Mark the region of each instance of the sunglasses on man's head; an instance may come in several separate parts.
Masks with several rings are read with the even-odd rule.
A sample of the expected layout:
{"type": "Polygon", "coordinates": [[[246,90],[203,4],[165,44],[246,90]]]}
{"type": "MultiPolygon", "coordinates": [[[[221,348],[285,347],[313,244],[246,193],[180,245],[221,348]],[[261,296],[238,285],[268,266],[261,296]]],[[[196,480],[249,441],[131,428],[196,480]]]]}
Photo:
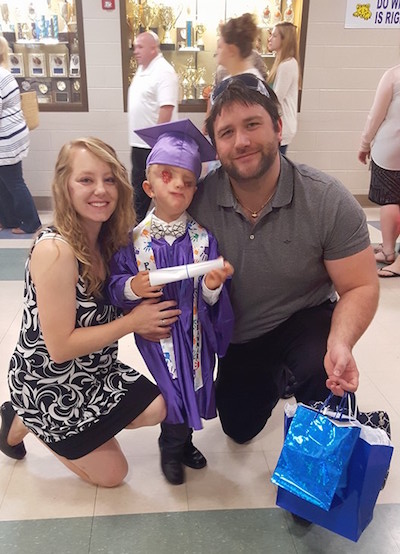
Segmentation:
{"type": "Polygon", "coordinates": [[[210,99],[212,106],[219,96],[228,88],[230,84],[237,81],[241,81],[246,87],[252,90],[259,92],[268,98],[270,98],[270,94],[266,86],[263,81],[254,75],[250,73],[243,73],[225,79],[219,83],[212,93],[210,99]]]}

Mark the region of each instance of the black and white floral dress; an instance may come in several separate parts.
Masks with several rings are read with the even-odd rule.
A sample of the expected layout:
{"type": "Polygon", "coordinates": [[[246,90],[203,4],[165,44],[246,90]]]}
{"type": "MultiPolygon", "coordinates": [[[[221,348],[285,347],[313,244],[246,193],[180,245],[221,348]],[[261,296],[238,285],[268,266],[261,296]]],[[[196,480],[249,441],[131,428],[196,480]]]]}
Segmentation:
{"type": "MultiPolygon", "coordinates": [[[[76,459],[90,452],[111,438],[140,414],[159,394],[158,388],[134,369],[117,360],[117,342],[90,354],[61,363],[55,363],[51,358],[44,342],[37,308],[35,287],[31,279],[29,257],[25,269],[24,309],[20,336],[10,363],[8,378],[12,404],[27,427],[57,453],[70,459],[76,459]]],[[[118,317],[117,309],[106,301],[88,295],[83,280],[80,275],[76,287],[76,328],[101,325],[112,321],[118,317]]],[[[65,240],[48,227],[40,233],[34,245],[44,239],[65,240]]]]}

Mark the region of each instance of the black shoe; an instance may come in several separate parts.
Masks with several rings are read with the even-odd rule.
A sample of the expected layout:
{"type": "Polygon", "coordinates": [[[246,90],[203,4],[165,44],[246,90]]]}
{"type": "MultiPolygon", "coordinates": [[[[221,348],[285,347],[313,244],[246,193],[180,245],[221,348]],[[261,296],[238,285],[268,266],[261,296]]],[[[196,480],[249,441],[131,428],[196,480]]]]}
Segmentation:
{"type": "Polygon", "coordinates": [[[309,521],[295,514],[291,513],[292,518],[295,523],[300,526],[306,528],[312,525],[312,522],[309,521]]]}
{"type": "Polygon", "coordinates": [[[161,450],[161,468],[164,475],[167,480],[171,484],[176,485],[180,485],[184,483],[185,479],[184,473],[184,469],[181,460],[181,456],[175,456],[165,451],[161,450]]]}
{"type": "Polygon", "coordinates": [[[207,465],[207,461],[203,454],[196,448],[190,440],[185,445],[182,459],[182,463],[188,467],[195,469],[202,469],[207,465]]]}
{"type": "Polygon", "coordinates": [[[161,425],[161,433],[158,441],[161,454],[161,469],[168,482],[174,485],[179,485],[183,483],[185,479],[184,470],[182,463],[183,449],[189,433],[189,427],[185,424],[171,424],[162,422],[161,425]]]}
{"type": "Polygon", "coordinates": [[[8,435],[13,421],[16,414],[14,410],[10,401],[3,403],[0,409],[1,417],[0,440],[0,451],[9,457],[18,460],[20,460],[24,458],[26,454],[26,450],[22,441],[18,444],[14,446],[9,445],[7,441],[8,435]]]}
{"type": "Polygon", "coordinates": [[[298,385],[294,376],[290,370],[286,367],[286,384],[283,392],[281,396],[282,399],[288,399],[294,396],[298,385]]]}

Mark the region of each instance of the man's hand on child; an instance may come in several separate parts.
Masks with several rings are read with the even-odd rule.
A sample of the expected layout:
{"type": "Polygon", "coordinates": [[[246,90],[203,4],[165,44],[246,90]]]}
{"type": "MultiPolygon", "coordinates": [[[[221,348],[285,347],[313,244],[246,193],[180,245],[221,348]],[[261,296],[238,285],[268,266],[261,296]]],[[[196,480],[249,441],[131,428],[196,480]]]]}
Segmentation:
{"type": "Polygon", "coordinates": [[[220,269],[213,270],[205,275],[205,283],[206,287],[210,290],[214,290],[218,288],[222,284],[226,281],[227,278],[234,274],[234,268],[230,263],[225,260],[224,263],[224,267],[220,269]]]}
{"type": "Polygon", "coordinates": [[[149,270],[139,272],[132,280],[131,283],[131,288],[134,294],[142,298],[157,298],[163,295],[162,285],[152,286],[150,285],[149,274],[149,270]]]}

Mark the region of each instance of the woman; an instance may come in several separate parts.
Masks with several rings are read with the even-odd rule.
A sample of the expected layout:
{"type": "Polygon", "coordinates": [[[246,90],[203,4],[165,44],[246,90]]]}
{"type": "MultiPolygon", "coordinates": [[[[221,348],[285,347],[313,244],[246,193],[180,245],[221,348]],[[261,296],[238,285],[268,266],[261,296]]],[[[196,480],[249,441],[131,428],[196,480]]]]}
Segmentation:
{"type": "Polygon", "coordinates": [[[296,31],[296,27],[291,23],[283,21],[276,24],[269,39],[268,44],[269,51],[275,51],[275,58],[274,63],[268,76],[268,82],[274,90],[281,105],[282,115],[282,137],[280,149],[282,154],[285,154],[289,145],[295,136],[297,129],[298,92],[299,88],[299,72],[298,51],[296,31]]]}
{"type": "Polygon", "coordinates": [[[220,36],[217,43],[216,60],[217,64],[225,69],[226,73],[225,77],[232,76],[243,73],[252,73],[261,79],[265,79],[265,74],[255,67],[255,57],[253,47],[258,31],[258,29],[253,17],[250,13],[246,13],[237,18],[233,18],[220,26],[220,36]]]}
{"type": "Polygon", "coordinates": [[[382,244],[376,249],[375,254],[376,261],[389,266],[377,270],[380,278],[400,276],[400,264],[396,261],[395,246],[400,230],[400,64],[386,71],[379,82],[372,107],[369,114],[361,139],[361,144],[357,159],[366,165],[368,158],[371,158],[371,178],[369,194],[369,199],[373,202],[382,206],[380,210],[380,218],[382,237],[382,244]]]}
{"type": "Polygon", "coordinates": [[[9,71],[9,48],[8,43],[4,37],[0,36],[0,139],[1,143],[0,154],[0,231],[4,228],[12,228],[12,232],[18,234],[33,233],[40,227],[41,223],[31,195],[24,181],[22,171],[22,159],[28,155],[29,145],[29,132],[25,122],[21,108],[19,88],[15,79],[9,71]]]}
{"type": "Polygon", "coordinates": [[[54,227],[45,229],[37,237],[26,266],[25,304],[20,338],[11,360],[8,377],[11,399],[1,407],[0,449],[8,456],[19,459],[26,455],[22,439],[30,431],[37,435],[69,469],[88,482],[109,487],[119,484],[127,473],[127,462],[114,436],[122,429],[158,424],[165,418],[165,404],[157,387],[136,371],[117,360],[117,339],[131,332],[165,339],[181,311],[172,308],[175,303],[146,301],[122,317],[103,295],[108,263],[113,253],[127,241],[128,231],[134,224],[132,189],[125,169],[118,160],[113,149],[96,138],[75,140],[63,146],[57,160],[53,185],[55,211],[54,227]]]}
{"type": "MultiPolygon", "coordinates": [[[[257,50],[253,49],[250,56],[248,60],[250,63],[250,73],[254,73],[258,76],[261,76],[262,80],[266,81],[267,77],[267,69],[265,64],[261,55],[257,50]]],[[[225,78],[229,77],[229,73],[224,66],[218,65],[216,70],[214,84],[214,88],[225,78]]],[[[218,55],[216,53],[215,57],[218,55]]]]}
{"type": "MultiPolygon", "coordinates": [[[[250,73],[265,81],[266,76],[266,69],[263,61],[260,55],[253,48],[258,33],[258,29],[253,17],[250,13],[246,13],[239,17],[230,19],[219,27],[220,35],[217,42],[217,48],[215,56],[217,67],[214,85],[214,90],[222,80],[235,75],[246,73],[250,73]]],[[[208,163],[207,171],[219,167],[220,163],[217,161],[208,163]]],[[[209,96],[208,100],[205,121],[211,110],[211,100],[209,96]]],[[[208,135],[205,122],[202,129],[203,134],[208,135]]]]}

